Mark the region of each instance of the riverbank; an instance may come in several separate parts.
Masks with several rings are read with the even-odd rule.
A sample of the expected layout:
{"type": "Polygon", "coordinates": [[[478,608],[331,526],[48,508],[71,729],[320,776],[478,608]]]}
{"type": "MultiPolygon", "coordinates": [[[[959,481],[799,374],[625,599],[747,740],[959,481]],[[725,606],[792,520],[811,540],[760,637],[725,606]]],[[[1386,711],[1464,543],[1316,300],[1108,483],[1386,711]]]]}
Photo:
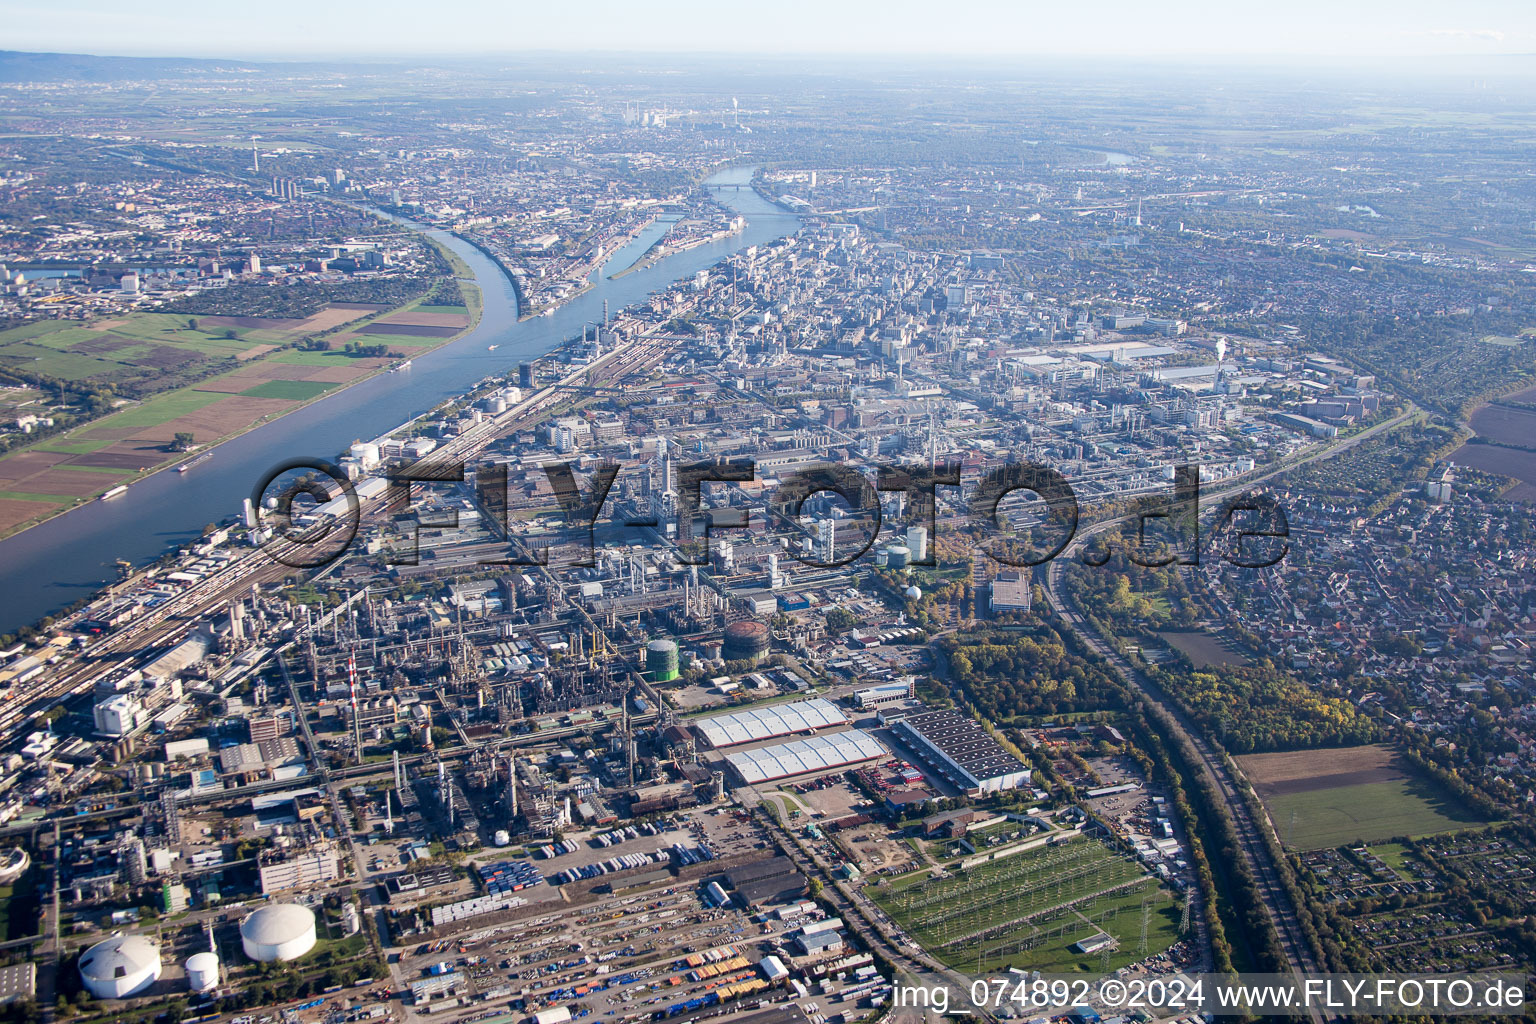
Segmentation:
{"type": "Polygon", "coordinates": [[[634,272],[644,270],[669,257],[739,234],[739,231],[723,230],[706,237],[695,238],[683,243],[669,244],[665,241],[665,236],[658,240],[639,258],[627,268],[609,276],[609,280],[618,280],[634,272]]]}
{"type": "MultiPolygon", "coordinates": [[[[591,291],[552,317],[518,322],[516,295],[504,271],[477,248],[444,231],[405,220],[400,224],[454,250],[472,270],[481,288],[484,310],[478,329],[415,360],[410,372],[380,374],[222,443],[211,460],[186,474],[161,472],[130,487],[121,497],[105,502],[90,502],[0,542],[0,633],[15,631],[71,605],[115,579],[117,563],[143,566],[197,542],[206,523],[225,521],[240,512],[240,500],[281,460],[298,456],[330,458],[358,439],[376,437],[446,400],[458,398],[491,376],[515,374],[519,363],[540,358],[602,316],[604,305],[622,311],[752,245],[767,245],[799,229],[799,219],[782,213],[753,192],[717,193],[725,207],[748,218],[745,234],[688,252],[617,282],[600,277],[591,291]]],[[[750,173],[744,169],[720,179],[732,183],[750,173]]],[[[624,251],[615,266],[632,256],[624,251]]]]}
{"type": "MultiPolygon", "coordinates": [[[[660,218],[660,213],[654,213],[642,222],[632,227],[626,234],[625,238],[602,256],[585,266],[578,277],[573,273],[570,281],[575,287],[557,301],[541,305],[530,303],[519,285],[520,311],[520,321],[551,315],[596,287],[595,279],[618,254],[631,245],[660,218]]],[[[654,243],[647,251],[654,247],[654,243]]]]}
{"type": "MultiPolygon", "coordinates": [[[[436,241],[456,273],[469,276],[460,284],[466,321],[452,335],[369,335],[365,329],[401,317],[441,320],[455,316],[444,307],[423,308],[430,291],[397,307],[376,311],[339,325],[343,337],[352,335],[400,350],[400,357],[355,357],[342,350],[314,351],[284,347],[260,355],[231,370],[156,395],[0,457],[0,541],[13,537],[112,493],[114,500],[138,483],[180,465],[198,461],[187,473],[196,473],[219,445],[355,386],[458,339],[478,328],[484,310],[483,296],[470,268],[436,241]],[[204,428],[189,450],[170,450],[169,446],[183,426],[204,428]]],[[[204,322],[229,318],[197,317],[204,322]]]]}

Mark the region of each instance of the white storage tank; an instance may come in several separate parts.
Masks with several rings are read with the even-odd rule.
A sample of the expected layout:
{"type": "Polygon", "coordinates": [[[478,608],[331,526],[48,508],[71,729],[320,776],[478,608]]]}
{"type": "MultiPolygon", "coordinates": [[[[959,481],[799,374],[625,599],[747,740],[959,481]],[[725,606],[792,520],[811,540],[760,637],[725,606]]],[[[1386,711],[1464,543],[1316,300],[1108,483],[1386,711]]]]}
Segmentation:
{"type": "Polygon", "coordinates": [[[80,958],[79,969],[84,986],[97,998],[110,999],[123,998],[140,993],[151,986],[161,976],[162,968],[159,948],[143,936],[117,934],[90,947],[80,958]]]}
{"type": "Polygon", "coordinates": [[[494,844],[498,847],[504,847],[510,845],[510,833],[506,830],[497,830],[494,834],[494,844]]]}
{"type": "Polygon", "coordinates": [[[379,445],[369,442],[360,442],[352,445],[349,450],[349,456],[357,461],[366,469],[371,469],[379,464],[381,456],[379,445]]]}
{"type": "Polygon", "coordinates": [[[201,993],[208,992],[216,988],[219,982],[219,960],[213,952],[205,951],[191,955],[184,964],[189,987],[191,991],[201,993]]]}
{"type": "Polygon", "coordinates": [[[310,951],[317,942],[315,918],[311,910],[301,905],[289,903],[279,903],[260,908],[245,919],[240,928],[243,950],[253,961],[265,963],[293,960],[310,951]]]}

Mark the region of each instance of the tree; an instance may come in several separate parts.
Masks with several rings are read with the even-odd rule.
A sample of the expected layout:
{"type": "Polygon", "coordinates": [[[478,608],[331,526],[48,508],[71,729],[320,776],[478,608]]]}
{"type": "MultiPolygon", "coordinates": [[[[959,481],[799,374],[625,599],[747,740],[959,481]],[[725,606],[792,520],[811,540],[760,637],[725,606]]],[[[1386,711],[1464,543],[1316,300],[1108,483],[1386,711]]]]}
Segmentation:
{"type": "Polygon", "coordinates": [[[827,613],[826,622],[828,630],[835,634],[845,632],[855,627],[858,623],[858,617],[848,610],[841,608],[834,608],[827,613]]]}
{"type": "Polygon", "coordinates": [[[819,878],[811,878],[808,882],[807,890],[810,898],[815,899],[821,895],[823,890],[823,884],[819,878]]]}
{"type": "Polygon", "coordinates": [[[193,433],[189,431],[177,431],[174,435],[173,446],[174,450],[181,451],[186,451],[193,447],[195,443],[195,438],[193,433]]]}

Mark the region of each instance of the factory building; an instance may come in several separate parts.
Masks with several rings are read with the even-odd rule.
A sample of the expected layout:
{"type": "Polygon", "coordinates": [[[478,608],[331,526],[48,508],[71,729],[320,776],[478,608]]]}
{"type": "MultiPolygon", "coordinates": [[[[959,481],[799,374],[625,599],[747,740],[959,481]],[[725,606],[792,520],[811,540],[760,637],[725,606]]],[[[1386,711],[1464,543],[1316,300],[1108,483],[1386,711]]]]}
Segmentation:
{"type": "Polygon", "coordinates": [[[867,710],[893,704],[899,704],[913,697],[915,689],[915,676],[906,676],[896,681],[858,690],[852,694],[852,700],[855,706],[861,710],[867,710]]]}
{"type": "Polygon", "coordinates": [[[286,889],[305,887],[336,880],[339,876],[338,856],[332,850],[317,850],[303,853],[289,859],[261,866],[259,872],[261,891],[265,895],[286,889]]]}
{"type": "Polygon", "coordinates": [[[895,720],[892,724],[893,732],[932,768],[968,793],[996,792],[1027,785],[1031,770],[1006,750],[973,719],[956,711],[946,709],[921,712],[895,720]]]}
{"type": "Polygon", "coordinates": [[[809,738],[727,755],[727,761],[742,782],[748,785],[817,772],[840,768],[885,756],[885,749],[871,736],[856,728],[837,733],[818,735],[809,738]]]}
{"type": "Polygon", "coordinates": [[[847,716],[831,702],[822,697],[788,704],[773,705],[705,718],[697,722],[694,727],[700,738],[713,747],[718,748],[800,733],[812,733],[831,726],[846,724],[847,716]]]}

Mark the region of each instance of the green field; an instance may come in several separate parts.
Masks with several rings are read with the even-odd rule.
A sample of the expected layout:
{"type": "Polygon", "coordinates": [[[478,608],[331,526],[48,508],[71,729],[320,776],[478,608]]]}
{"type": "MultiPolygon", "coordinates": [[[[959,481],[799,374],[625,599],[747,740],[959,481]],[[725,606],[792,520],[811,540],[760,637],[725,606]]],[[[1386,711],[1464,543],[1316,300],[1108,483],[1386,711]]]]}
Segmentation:
{"type": "Polygon", "coordinates": [[[1181,913],[1172,893],[1163,888],[1133,858],[1094,839],[1077,838],[1066,843],[1047,846],[936,879],[925,869],[867,889],[867,893],[931,954],[956,969],[981,972],[1009,967],[1060,972],[1115,970],[1166,949],[1177,940],[1181,913]],[[1113,936],[1117,944],[1106,953],[1080,954],[1071,945],[1102,932],[1113,936]]]}
{"type": "Polygon", "coordinates": [[[248,397],[282,399],[298,401],[308,401],[324,393],[337,385],[311,381],[270,380],[240,393],[248,397]]]}
{"type": "Polygon", "coordinates": [[[223,394],[190,390],[180,390],[153,397],[136,407],[126,409],[110,415],[87,426],[86,430],[154,427],[168,422],[188,413],[196,411],[227,397],[223,394]]]}
{"type": "Polygon", "coordinates": [[[285,332],[211,327],[195,330],[188,325],[195,319],[180,315],[134,312],[93,325],[75,321],[40,321],[0,331],[0,365],[74,381],[94,380],[151,382],[181,367],[196,366],[233,357],[261,343],[285,343],[293,338],[285,332]]]}
{"type": "Polygon", "coordinates": [[[385,339],[390,350],[405,349],[434,348],[445,343],[445,339],[440,338],[396,335],[384,335],[370,334],[368,344],[374,344],[385,343],[385,339]]]}
{"type": "Polygon", "coordinates": [[[1370,845],[1370,851],[1391,868],[1402,878],[1408,879],[1407,848],[1399,843],[1389,843],[1378,845],[1370,845]]]}
{"type": "Polygon", "coordinates": [[[1282,841],[1301,851],[1324,849],[1359,842],[1382,842],[1399,836],[1417,837],[1477,826],[1487,823],[1453,801],[1427,781],[1405,778],[1269,796],[1264,799],[1282,841]]]}
{"type": "Polygon", "coordinates": [[[269,361],[290,365],[319,366],[333,366],[351,358],[340,350],[287,350],[269,357],[269,361]]]}

